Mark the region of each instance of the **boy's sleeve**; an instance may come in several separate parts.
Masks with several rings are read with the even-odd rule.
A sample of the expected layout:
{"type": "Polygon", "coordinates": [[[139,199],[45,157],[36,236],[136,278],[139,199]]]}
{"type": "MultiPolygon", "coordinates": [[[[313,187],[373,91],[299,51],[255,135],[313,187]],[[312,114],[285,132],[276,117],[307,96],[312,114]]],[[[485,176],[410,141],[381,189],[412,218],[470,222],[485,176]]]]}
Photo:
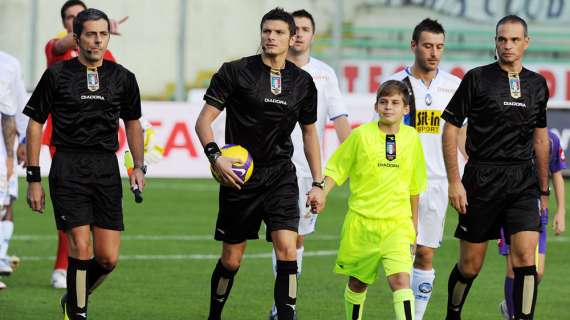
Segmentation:
{"type": "Polygon", "coordinates": [[[417,195],[425,191],[427,186],[427,172],[426,167],[423,150],[419,137],[416,134],[415,145],[415,158],[411,181],[410,186],[410,195],[417,195]]]}
{"type": "Polygon", "coordinates": [[[342,185],[348,177],[357,155],[359,140],[359,129],[351,132],[347,139],[337,148],[327,163],[325,171],[325,175],[333,179],[337,185],[342,185]]]}

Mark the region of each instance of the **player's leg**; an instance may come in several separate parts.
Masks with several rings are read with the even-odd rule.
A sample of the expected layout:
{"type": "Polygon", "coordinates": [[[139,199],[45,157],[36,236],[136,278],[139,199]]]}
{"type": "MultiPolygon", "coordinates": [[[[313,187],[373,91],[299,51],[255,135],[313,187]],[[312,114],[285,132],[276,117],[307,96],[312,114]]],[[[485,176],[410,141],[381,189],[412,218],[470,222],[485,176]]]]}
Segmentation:
{"type": "Polygon", "coordinates": [[[93,247],[94,257],[89,262],[87,277],[87,284],[88,294],[90,294],[103,282],[110,272],[112,272],[118,263],[120,244],[120,231],[101,228],[95,226],[93,229],[93,247]]]}
{"type": "Polygon", "coordinates": [[[345,304],[346,320],[360,320],[362,319],[364,304],[365,303],[368,285],[354,277],[351,276],[345,289],[344,297],[345,299],[345,304]]]}
{"type": "Polygon", "coordinates": [[[505,257],[505,262],[506,268],[505,272],[504,289],[504,298],[499,305],[499,311],[505,320],[509,320],[512,319],[514,310],[513,307],[512,293],[513,289],[514,275],[512,269],[512,263],[510,257],[510,250],[509,246],[506,241],[503,228],[501,228],[500,234],[500,238],[498,241],[498,251],[501,256],[505,257]]]}
{"type": "Polygon", "coordinates": [[[247,242],[245,241],[238,243],[233,243],[223,242],[222,249],[222,254],[216,265],[211,278],[211,285],[210,308],[208,320],[217,320],[221,319],[221,315],[224,306],[229,296],[234,280],[234,278],[238,271],[241,264],[241,260],[245,251],[247,242]]]}
{"type": "Polygon", "coordinates": [[[86,318],[87,311],[88,291],[87,273],[92,254],[90,225],[82,225],[71,229],[67,233],[70,248],[68,273],[67,280],[67,293],[65,302],[66,306],[65,311],[70,320],[78,319],[82,319],[86,318]]]}
{"type": "Polygon", "coordinates": [[[479,243],[472,243],[464,240],[460,240],[460,254],[459,261],[454,267],[449,277],[448,287],[447,315],[446,320],[453,320],[460,319],[461,311],[469,291],[475,278],[482,268],[487,247],[487,242],[479,243]]]}
{"type": "Polygon", "coordinates": [[[7,253],[9,242],[10,237],[13,230],[13,224],[10,225],[6,224],[7,228],[4,228],[4,222],[7,217],[9,211],[8,210],[9,206],[4,205],[0,205],[0,275],[7,276],[11,275],[13,271],[12,267],[10,265],[7,253]]]}
{"type": "Polygon", "coordinates": [[[411,282],[411,287],[414,293],[415,299],[415,305],[414,312],[416,320],[422,320],[431,296],[436,273],[433,267],[433,260],[436,250],[440,246],[443,236],[443,232],[446,212],[448,205],[448,185],[446,179],[431,179],[427,190],[420,196],[417,245],[411,282]]]}
{"type": "Polygon", "coordinates": [[[60,288],[65,289],[67,285],[66,281],[68,264],[68,259],[69,249],[67,239],[64,231],[58,230],[58,237],[56,257],[53,271],[51,279],[51,283],[54,288],[60,288]]]}
{"type": "Polygon", "coordinates": [[[380,249],[384,268],[388,283],[393,293],[393,304],[397,320],[410,320],[415,319],[414,311],[415,307],[414,293],[410,286],[411,278],[410,271],[412,268],[413,262],[412,249],[415,238],[415,230],[412,222],[410,218],[405,219],[395,219],[384,222],[381,226],[381,231],[382,239],[380,245],[380,249]]]}
{"type": "Polygon", "coordinates": [[[545,269],[545,261],[547,246],[547,236],[548,222],[549,218],[548,217],[548,208],[541,216],[541,227],[539,236],[538,247],[538,251],[537,274],[537,280],[539,285],[544,275],[545,269]]]}
{"type": "Polygon", "coordinates": [[[391,289],[393,293],[393,302],[397,320],[412,320],[416,318],[413,313],[414,307],[414,296],[413,292],[410,288],[410,274],[406,272],[402,272],[388,276],[388,282],[391,289]]]}
{"type": "Polygon", "coordinates": [[[536,265],[535,259],[536,255],[536,248],[539,236],[537,231],[521,231],[511,235],[511,257],[513,265],[514,277],[514,285],[513,296],[515,319],[533,319],[536,300],[538,283],[536,265]]]}
{"type": "Polygon", "coordinates": [[[297,231],[284,230],[276,230],[271,232],[273,244],[277,259],[277,272],[274,290],[274,297],[277,313],[279,319],[288,320],[294,319],[297,294],[297,263],[296,259],[297,251],[296,245],[297,237],[297,231]]]}

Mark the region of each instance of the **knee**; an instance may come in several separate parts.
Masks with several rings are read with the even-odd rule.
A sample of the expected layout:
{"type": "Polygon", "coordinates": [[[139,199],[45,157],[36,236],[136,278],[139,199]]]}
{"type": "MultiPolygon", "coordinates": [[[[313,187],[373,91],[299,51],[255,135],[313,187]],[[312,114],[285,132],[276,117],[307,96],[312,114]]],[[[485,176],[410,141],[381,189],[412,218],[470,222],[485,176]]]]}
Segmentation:
{"type": "Polygon", "coordinates": [[[529,250],[528,252],[511,252],[513,265],[514,267],[527,266],[535,265],[536,263],[535,258],[536,256],[534,252],[529,250]]]}
{"type": "Polygon", "coordinates": [[[233,255],[225,255],[221,257],[221,262],[224,268],[230,271],[233,271],[238,270],[241,264],[241,256],[233,255]]]}
{"type": "Polygon", "coordinates": [[[118,262],[118,257],[104,256],[102,257],[96,257],[97,263],[102,267],[107,270],[112,270],[117,266],[118,262]]]}
{"type": "Polygon", "coordinates": [[[348,287],[349,285],[350,290],[356,293],[360,293],[366,291],[368,285],[362,282],[356,278],[352,277],[350,277],[348,287]]]}
{"type": "Polygon", "coordinates": [[[90,241],[86,240],[80,240],[76,239],[72,241],[71,240],[70,247],[71,255],[79,259],[81,259],[85,260],[90,258],[91,256],[91,245],[90,241]]]}
{"type": "Polygon", "coordinates": [[[482,264],[481,263],[477,263],[473,261],[469,261],[459,265],[459,269],[461,274],[467,279],[472,279],[478,275],[482,268],[482,264]]]}
{"type": "Polygon", "coordinates": [[[276,248],[276,255],[278,260],[288,261],[292,261],[296,260],[297,251],[297,247],[295,246],[280,246],[276,248]]]}
{"type": "Polygon", "coordinates": [[[422,246],[418,246],[416,252],[416,254],[414,262],[414,267],[419,269],[426,270],[431,270],[432,268],[432,264],[434,253],[433,254],[433,249],[426,247],[422,246]]]}

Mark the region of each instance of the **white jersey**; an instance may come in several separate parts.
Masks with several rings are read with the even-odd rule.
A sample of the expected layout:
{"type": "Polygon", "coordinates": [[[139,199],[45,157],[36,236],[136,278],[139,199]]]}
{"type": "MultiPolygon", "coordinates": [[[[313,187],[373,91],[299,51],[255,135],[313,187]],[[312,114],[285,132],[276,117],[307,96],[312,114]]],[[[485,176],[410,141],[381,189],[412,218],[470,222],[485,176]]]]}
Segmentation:
{"type": "MultiPolygon", "coordinates": [[[[4,115],[16,116],[17,133],[19,137],[24,137],[28,118],[22,112],[26,103],[26,93],[21,73],[20,65],[17,59],[5,53],[0,51],[0,118],[4,115]]],[[[6,153],[3,136],[0,129],[0,175],[6,175],[6,170],[5,161],[6,157],[6,153]]],[[[15,148],[17,148],[18,142],[18,137],[15,144],[15,148]]]]}
{"type": "MultiPolygon", "coordinates": [[[[326,123],[330,120],[332,121],[341,116],[348,116],[348,113],[342,101],[338,81],[333,69],[323,62],[310,56],[309,62],[301,68],[308,72],[312,77],[318,92],[317,117],[316,125],[319,142],[322,146],[326,123]]],[[[294,148],[294,153],[292,159],[295,166],[298,177],[312,177],[308,163],[304,153],[304,147],[302,133],[299,124],[297,124],[291,135],[294,148]]],[[[324,163],[325,159],[321,159],[324,163]]]]}
{"type": "Polygon", "coordinates": [[[415,120],[414,126],[420,135],[425,157],[428,178],[447,178],[442,151],[442,134],[444,122],[441,118],[442,113],[453,96],[461,81],[459,78],[447,72],[438,69],[436,76],[427,88],[422,80],[414,77],[409,67],[389,77],[388,80],[397,80],[407,82],[406,78],[408,79],[412,87],[415,105],[415,115],[414,119],[407,119],[406,124],[411,124],[411,120],[415,120]]]}

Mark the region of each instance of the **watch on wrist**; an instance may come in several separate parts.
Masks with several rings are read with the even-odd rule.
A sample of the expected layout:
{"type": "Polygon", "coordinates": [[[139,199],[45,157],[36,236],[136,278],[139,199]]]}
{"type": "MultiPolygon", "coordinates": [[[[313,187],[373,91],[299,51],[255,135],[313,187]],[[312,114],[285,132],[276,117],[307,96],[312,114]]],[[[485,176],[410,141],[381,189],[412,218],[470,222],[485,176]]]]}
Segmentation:
{"type": "Polygon", "coordinates": [[[550,189],[549,187],[545,190],[540,190],[540,195],[543,196],[550,196],[550,189]]]}
{"type": "Polygon", "coordinates": [[[138,169],[137,168],[141,170],[143,173],[144,174],[146,175],[147,171],[147,165],[137,166],[135,164],[134,169],[138,169]]]}
{"type": "Polygon", "coordinates": [[[215,152],[217,153],[212,153],[207,155],[207,157],[210,163],[213,164],[214,164],[217,159],[221,156],[221,152],[215,152]]]}
{"type": "Polygon", "coordinates": [[[319,182],[315,181],[312,182],[312,187],[316,187],[321,189],[322,190],[324,189],[325,185],[325,184],[324,180],[323,180],[319,182]]]}

